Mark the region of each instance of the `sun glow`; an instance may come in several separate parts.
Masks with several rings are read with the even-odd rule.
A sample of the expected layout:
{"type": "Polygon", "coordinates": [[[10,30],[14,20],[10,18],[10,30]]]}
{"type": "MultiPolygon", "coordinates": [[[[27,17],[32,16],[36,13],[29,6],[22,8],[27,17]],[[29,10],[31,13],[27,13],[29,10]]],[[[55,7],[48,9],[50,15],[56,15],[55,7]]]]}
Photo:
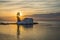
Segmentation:
{"type": "Polygon", "coordinates": [[[20,16],[23,16],[22,12],[20,10],[20,16]]]}
{"type": "Polygon", "coordinates": [[[24,18],[23,12],[21,10],[20,12],[20,20],[23,20],[24,18]]]}

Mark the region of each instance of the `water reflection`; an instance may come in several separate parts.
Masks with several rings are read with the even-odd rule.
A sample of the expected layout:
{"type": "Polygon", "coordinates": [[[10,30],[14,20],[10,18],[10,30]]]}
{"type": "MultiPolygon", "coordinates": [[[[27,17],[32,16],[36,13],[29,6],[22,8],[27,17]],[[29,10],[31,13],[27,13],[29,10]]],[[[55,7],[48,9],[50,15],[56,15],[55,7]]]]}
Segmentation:
{"type": "Polygon", "coordinates": [[[17,39],[19,40],[20,30],[19,29],[19,25],[17,25],[17,39]]]}
{"type": "Polygon", "coordinates": [[[20,28],[21,26],[28,29],[29,28],[33,28],[33,24],[31,25],[18,25],[17,23],[17,40],[21,39],[20,38],[20,28]]]}
{"type": "Polygon", "coordinates": [[[23,25],[24,28],[33,28],[33,25],[23,25]]]}
{"type": "Polygon", "coordinates": [[[51,21],[49,22],[40,22],[40,24],[34,25],[0,25],[0,40],[60,40],[60,22],[54,22],[56,21],[52,22],[51,21]]]}

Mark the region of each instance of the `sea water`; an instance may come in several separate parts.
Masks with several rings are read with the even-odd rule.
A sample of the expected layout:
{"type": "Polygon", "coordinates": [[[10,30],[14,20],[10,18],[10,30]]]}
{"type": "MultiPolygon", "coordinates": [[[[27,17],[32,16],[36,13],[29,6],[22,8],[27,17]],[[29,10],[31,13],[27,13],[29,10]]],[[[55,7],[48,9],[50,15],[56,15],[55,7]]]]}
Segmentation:
{"type": "Polygon", "coordinates": [[[60,21],[39,21],[38,20],[39,24],[31,25],[15,25],[17,24],[13,25],[0,25],[0,40],[60,40],[60,21]]]}

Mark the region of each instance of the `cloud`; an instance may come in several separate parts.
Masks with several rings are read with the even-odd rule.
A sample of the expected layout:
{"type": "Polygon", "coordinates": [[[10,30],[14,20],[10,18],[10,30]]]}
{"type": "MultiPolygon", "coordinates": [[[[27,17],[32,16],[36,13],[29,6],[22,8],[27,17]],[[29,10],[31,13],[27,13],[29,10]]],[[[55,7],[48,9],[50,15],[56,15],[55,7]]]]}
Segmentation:
{"type": "Polygon", "coordinates": [[[0,1],[0,3],[6,3],[11,1],[0,1]]]}
{"type": "Polygon", "coordinates": [[[3,10],[1,11],[5,10],[5,11],[9,10],[13,10],[26,9],[27,11],[30,10],[34,10],[36,12],[43,12],[41,13],[49,11],[47,12],[58,12],[60,9],[60,0],[0,0],[0,10],[3,10]]]}

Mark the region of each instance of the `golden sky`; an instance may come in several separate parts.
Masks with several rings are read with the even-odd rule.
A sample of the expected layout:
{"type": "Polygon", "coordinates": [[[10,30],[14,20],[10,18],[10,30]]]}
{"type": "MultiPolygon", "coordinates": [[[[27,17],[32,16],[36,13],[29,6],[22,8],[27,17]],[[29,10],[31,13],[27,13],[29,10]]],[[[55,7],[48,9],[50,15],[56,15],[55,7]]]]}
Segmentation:
{"type": "Polygon", "coordinates": [[[16,16],[16,13],[21,11],[23,15],[27,15],[38,14],[50,13],[55,12],[59,12],[60,10],[60,0],[0,0],[0,16],[16,16]]]}

